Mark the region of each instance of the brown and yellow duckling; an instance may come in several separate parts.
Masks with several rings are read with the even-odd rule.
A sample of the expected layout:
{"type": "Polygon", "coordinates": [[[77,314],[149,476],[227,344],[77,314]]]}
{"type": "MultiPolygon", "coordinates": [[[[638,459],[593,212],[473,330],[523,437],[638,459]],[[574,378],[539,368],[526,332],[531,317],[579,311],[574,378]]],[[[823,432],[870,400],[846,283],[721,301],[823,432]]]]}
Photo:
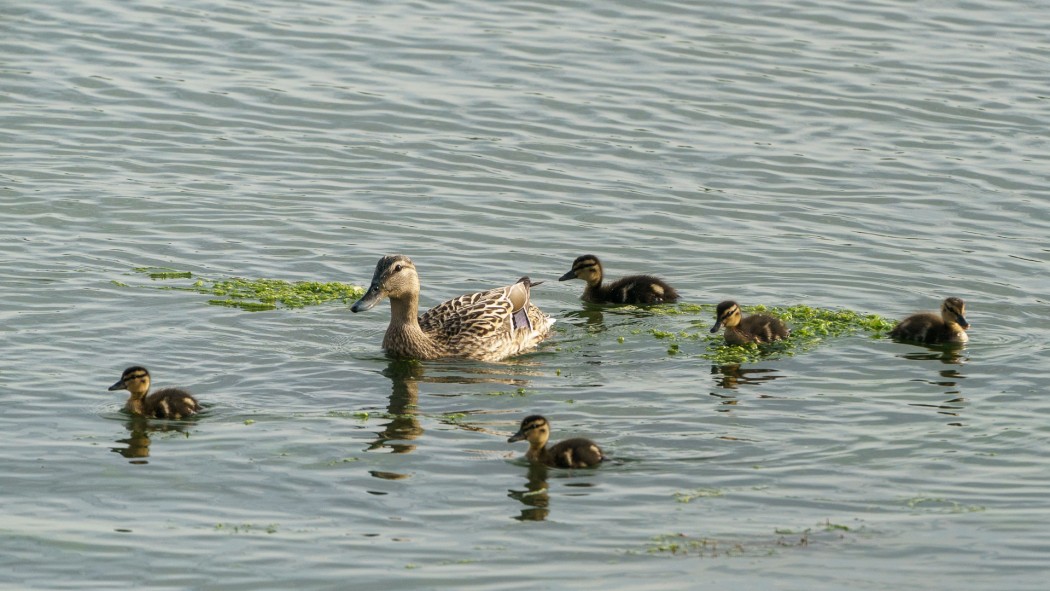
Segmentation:
{"type": "Polygon", "coordinates": [[[570,270],[559,278],[559,282],[578,278],[585,281],[586,285],[581,299],[593,303],[639,304],[646,305],[677,302],[679,298],[677,291],[660,278],[649,275],[635,275],[624,277],[607,284],[603,284],[603,271],[601,261],[594,255],[584,255],[575,259],[570,270]]]}
{"type": "Polygon", "coordinates": [[[537,284],[524,277],[510,285],[454,298],[431,308],[420,316],[418,312],[420,282],[414,263],[405,255],[392,255],[381,258],[377,264],[370,287],[364,296],[350,307],[353,313],[368,310],[385,297],[391,300],[391,319],[381,345],[390,356],[423,359],[455,357],[495,361],[530,350],[547,337],[555,321],[530,302],[530,287],[537,284]]]}
{"type": "Polygon", "coordinates": [[[541,415],[530,415],[522,421],[519,431],[508,439],[508,443],[524,440],[529,441],[529,448],[525,455],[528,460],[542,463],[548,466],[562,468],[582,468],[595,466],[607,459],[598,445],[587,438],[573,438],[562,441],[549,448],[546,447],[550,434],[550,423],[541,415]]]}
{"type": "Polygon", "coordinates": [[[970,325],[965,317],[965,303],[962,299],[955,297],[948,297],[942,303],[939,315],[930,312],[916,313],[906,318],[891,330],[889,334],[892,338],[928,344],[965,343],[969,340],[965,331],[970,325]]]}
{"type": "Polygon", "coordinates": [[[151,378],[147,369],[140,366],[133,366],[124,370],[121,379],[107,389],[111,391],[126,389],[131,393],[124,407],[129,413],[150,418],[181,419],[197,414],[201,409],[200,404],[188,391],[178,388],[164,388],[149,394],[151,378]]]}
{"type": "Polygon", "coordinates": [[[724,325],[726,342],[731,345],[757,344],[768,343],[787,338],[791,333],[782,320],[773,316],[762,314],[756,314],[743,318],[739,305],[734,301],[727,300],[718,304],[716,311],[716,321],[710,332],[715,333],[724,325]]]}

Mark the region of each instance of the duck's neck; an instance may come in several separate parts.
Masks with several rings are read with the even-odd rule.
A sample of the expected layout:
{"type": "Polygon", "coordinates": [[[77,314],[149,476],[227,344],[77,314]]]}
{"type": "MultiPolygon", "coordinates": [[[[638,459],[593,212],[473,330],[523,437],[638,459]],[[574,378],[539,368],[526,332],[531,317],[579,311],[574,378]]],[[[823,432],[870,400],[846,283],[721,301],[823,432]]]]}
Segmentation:
{"type": "Polygon", "coordinates": [[[132,393],[126,403],[124,408],[130,413],[138,415],[142,415],[145,414],[145,406],[144,401],[146,392],[141,392],[140,394],[132,393]]]}
{"type": "Polygon", "coordinates": [[[420,358],[424,359],[436,357],[435,347],[431,339],[421,328],[418,321],[418,294],[411,294],[397,299],[391,298],[391,320],[384,337],[383,348],[395,356],[420,358]]]}
{"type": "Polygon", "coordinates": [[[603,292],[602,287],[602,279],[600,276],[594,283],[587,283],[583,293],[582,299],[585,301],[596,302],[602,301],[603,292]]]}
{"type": "Polygon", "coordinates": [[[530,442],[530,446],[525,457],[531,461],[536,461],[545,462],[547,453],[546,446],[546,442],[530,442]]]}
{"type": "Polygon", "coordinates": [[[953,342],[963,343],[968,342],[968,336],[962,326],[956,322],[952,321],[947,321],[946,324],[947,332],[951,335],[947,338],[953,342]]]}
{"type": "Polygon", "coordinates": [[[411,294],[395,299],[391,297],[391,319],[390,326],[413,326],[419,329],[418,320],[418,294],[411,294]]]}

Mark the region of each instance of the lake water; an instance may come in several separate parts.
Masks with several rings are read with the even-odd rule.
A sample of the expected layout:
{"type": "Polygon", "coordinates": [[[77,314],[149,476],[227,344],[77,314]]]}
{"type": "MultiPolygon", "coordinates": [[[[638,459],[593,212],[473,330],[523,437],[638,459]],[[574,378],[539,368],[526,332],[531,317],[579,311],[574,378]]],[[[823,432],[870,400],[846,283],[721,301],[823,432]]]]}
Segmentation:
{"type": "Polygon", "coordinates": [[[1050,403],[1047,392],[1050,201],[1050,14],[1040,2],[389,2],[26,2],[17,0],[0,9],[2,341],[0,439],[0,588],[11,589],[475,588],[480,589],[1044,589],[1050,569],[1050,403]],[[208,296],[166,287],[133,269],[162,266],[203,276],[367,283],[380,255],[407,253],[420,269],[423,307],[529,275],[541,281],[533,301],[558,319],[556,335],[536,352],[505,363],[389,361],[379,349],[389,306],[353,315],[345,302],[260,312],[208,305],[208,296]],[[711,316],[584,306],[581,282],[555,282],[585,252],[602,256],[608,275],[654,272],[678,287],[686,302],[814,306],[900,318],[954,294],[967,300],[971,342],[959,351],[927,349],[862,334],[833,338],[808,351],[723,369],[704,358],[705,342],[683,339],[676,355],[652,331],[705,331],[711,316]],[[551,418],[555,438],[583,435],[599,441],[615,461],[594,471],[538,470],[523,462],[524,445],[505,442],[524,415],[538,412],[551,418]],[[149,366],[156,385],[185,385],[209,407],[196,422],[132,422],[109,387],[131,363],[149,366]]]}

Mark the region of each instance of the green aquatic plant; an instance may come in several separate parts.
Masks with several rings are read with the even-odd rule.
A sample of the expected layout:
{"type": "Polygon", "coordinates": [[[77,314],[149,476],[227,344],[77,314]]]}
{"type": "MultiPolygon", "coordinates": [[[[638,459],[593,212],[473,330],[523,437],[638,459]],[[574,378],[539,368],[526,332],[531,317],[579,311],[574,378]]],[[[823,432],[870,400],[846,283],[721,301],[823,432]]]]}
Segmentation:
{"type": "MultiPolygon", "coordinates": [[[[246,279],[242,278],[212,279],[199,278],[188,286],[173,285],[162,288],[191,291],[207,295],[218,296],[222,299],[209,299],[208,304],[240,308],[249,311],[273,310],[280,306],[288,308],[299,308],[339,300],[348,303],[363,296],[365,289],[353,285],[336,282],[301,281],[293,282],[276,279],[246,279]]],[[[132,269],[155,280],[194,279],[192,272],[159,267],[141,267],[132,269]]],[[[123,283],[113,282],[120,286],[127,286],[123,283]]]]}
{"type": "Polygon", "coordinates": [[[674,533],[659,535],[650,538],[645,553],[679,556],[692,556],[713,558],[722,557],[751,556],[769,556],[794,548],[806,548],[812,543],[833,544],[847,543],[859,535],[865,535],[865,528],[853,528],[826,520],[817,527],[808,527],[800,529],[786,528],[774,528],[771,535],[756,535],[738,536],[734,539],[719,538],[681,533],[674,533]]]}
{"type": "MultiPolygon", "coordinates": [[[[668,349],[668,355],[675,355],[681,352],[681,347],[676,344],[689,340],[698,340],[706,342],[706,350],[698,356],[722,365],[748,363],[771,357],[794,354],[812,349],[826,339],[851,335],[863,332],[878,337],[892,329],[895,323],[873,314],[866,315],[850,310],[832,310],[800,305],[788,307],[769,307],[758,305],[743,307],[748,314],[761,313],[778,317],[789,325],[792,334],[787,339],[768,344],[728,345],[722,335],[709,333],[710,322],[705,319],[699,319],[689,322],[696,332],[686,331],[674,332],[650,328],[650,334],[659,339],[672,341],[668,349]]],[[[677,313],[684,313],[682,309],[710,311],[712,306],[679,305],[677,313]]]]}
{"type": "Polygon", "coordinates": [[[725,497],[725,492],[718,489],[697,489],[690,492],[675,491],[674,496],[675,500],[680,503],[689,503],[696,499],[702,498],[725,497]]]}
{"type": "Polygon", "coordinates": [[[141,267],[133,269],[136,272],[147,274],[152,279],[157,280],[183,278],[192,278],[192,272],[186,271],[180,271],[175,269],[160,267],[141,267]]]}

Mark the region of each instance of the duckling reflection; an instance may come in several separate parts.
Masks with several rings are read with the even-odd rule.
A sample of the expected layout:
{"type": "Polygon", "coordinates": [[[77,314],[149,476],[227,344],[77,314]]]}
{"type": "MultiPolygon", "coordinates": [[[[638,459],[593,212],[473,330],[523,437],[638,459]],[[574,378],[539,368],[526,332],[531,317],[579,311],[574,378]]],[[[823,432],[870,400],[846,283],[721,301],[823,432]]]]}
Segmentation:
{"type": "Polygon", "coordinates": [[[936,404],[924,403],[910,403],[909,406],[931,408],[935,409],[938,413],[953,417],[961,417],[961,411],[966,408],[965,404],[966,400],[964,397],[960,396],[958,391],[951,391],[946,393],[950,398],[942,402],[936,404]]]}
{"type": "Polygon", "coordinates": [[[172,432],[187,433],[187,423],[152,423],[144,416],[133,416],[125,423],[125,427],[129,433],[128,437],[116,440],[117,444],[123,444],[123,447],[113,447],[109,450],[132,460],[136,464],[148,464],[144,459],[150,457],[150,447],[152,442],[150,434],[160,432],[172,432]]]}
{"type": "Polygon", "coordinates": [[[963,349],[959,343],[939,345],[926,346],[924,351],[914,351],[902,354],[899,356],[905,359],[914,360],[940,360],[943,364],[958,365],[964,365],[966,360],[962,354],[963,349]]]}
{"type": "Polygon", "coordinates": [[[550,500],[547,481],[548,469],[546,465],[536,462],[531,462],[529,467],[524,490],[508,490],[508,497],[518,500],[525,506],[514,519],[521,521],[544,521],[549,514],[549,506],[550,500]]]}
{"type": "MultiPolygon", "coordinates": [[[[126,439],[118,439],[117,443],[126,445],[126,447],[112,447],[111,451],[119,454],[126,458],[133,459],[147,458],[150,454],[150,450],[151,440],[148,434],[148,421],[143,417],[134,417],[125,425],[130,434],[126,439]]],[[[147,463],[145,462],[132,462],[135,463],[147,463]]]]}
{"type": "Polygon", "coordinates": [[[727,364],[725,365],[712,365],[711,373],[715,378],[716,384],[727,389],[736,389],[742,385],[755,385],[782,377],[781,375],[776,374],[774,369],[762,368],[754,368],[742,369],[740,364],[727,364]]]}
{"type": "Polygon", "coordinates": [[[370,451],[381,448],[390,448],[393,453],[409,453],[417,447],[413,444],[405,442],[417,439],[424,433],[417,417],[418,409],[418,385],[424,374],[423,365],[416,360],[392,360],[382,374],[391,379],[392,389],[387,408],[387,415],[392,419],[386,423],[376,439],[365,451],[370,451]]]}
{"type": "Polygon", "coordinates": [[[609,328],[604,323],[604,317],[603,308],[598,305],[588,303],[579,309],[570,311],[561,315],[560,320],[572,323],[573,325],[584,329],[591,334],[596,334],[604,332],[609,328]]]}

